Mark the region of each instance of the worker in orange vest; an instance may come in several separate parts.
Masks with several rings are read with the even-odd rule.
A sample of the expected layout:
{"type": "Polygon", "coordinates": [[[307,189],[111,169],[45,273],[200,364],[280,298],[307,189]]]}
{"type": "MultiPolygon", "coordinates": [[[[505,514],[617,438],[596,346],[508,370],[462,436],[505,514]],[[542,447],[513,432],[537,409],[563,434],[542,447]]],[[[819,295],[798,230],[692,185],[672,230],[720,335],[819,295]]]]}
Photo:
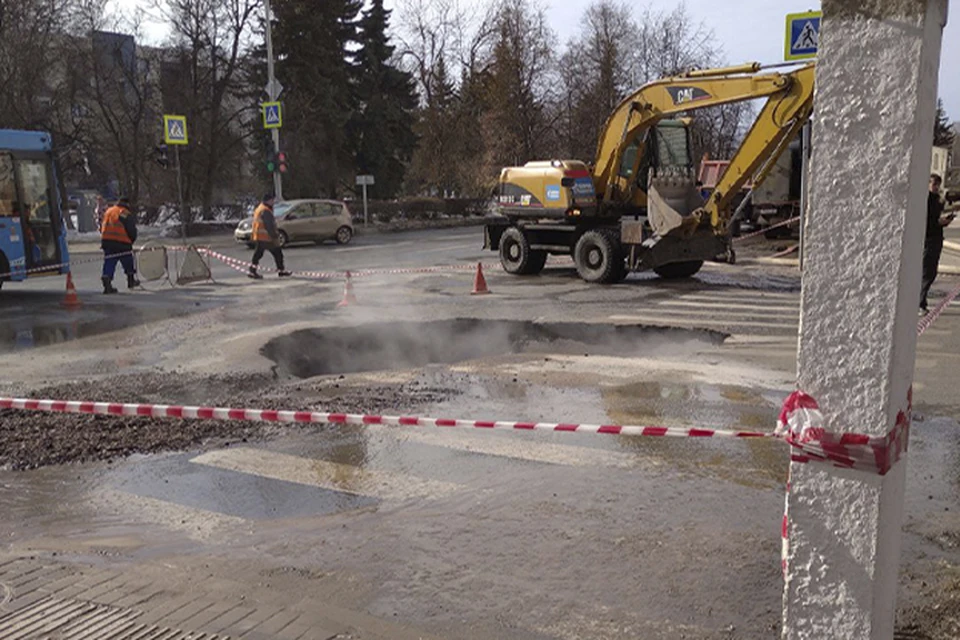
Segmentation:
{"type": "Polygon", "coordinates": [[[273,256],[280,277],[290,276],[291,272],[285,270],[283,253],[279,241],[279,235],[273,211],[275,197],[273,193],[267,193],[254,211],[251,240],[256,246],[252,260],[252,264],[249,268],[248,277],[255,279],[262,279],[262,275],[258,274],[258,265],[265,251],[269,251],[273,256]]]}
{"type": "Polygon", "coordinates": [[[102,272],[103,294],[110,294],[117,293],[117,289],[113,287],[112,283],[117,263],[121,263],[127,276],[128,289],[140,286],[140,282],[136,277],[136,272],[134,260],[132,253],[134,243],[137,237],[135,214],[131,211],[128,199],[120,198],[114,206],[110,207],[104,212],[101,227],[101,246],[104,253],[104,263],[102,272]]]}

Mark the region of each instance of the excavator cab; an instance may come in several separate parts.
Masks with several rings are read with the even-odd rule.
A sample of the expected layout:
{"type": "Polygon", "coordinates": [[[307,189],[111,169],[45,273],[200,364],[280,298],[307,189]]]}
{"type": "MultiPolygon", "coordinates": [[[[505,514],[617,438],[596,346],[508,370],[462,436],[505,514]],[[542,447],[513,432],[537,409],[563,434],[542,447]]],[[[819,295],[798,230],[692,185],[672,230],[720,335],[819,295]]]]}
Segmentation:
{"type": "Polygon", "coordinates": [[[695,170],[691,150],[689,131],[690,118],[677,118],[661,120],[626,147],[622,155],[619,174],[629,184],[631,207],[646,211],[651,228],[659,235],[664,235],[676,229],[682,229],[682,233],[689,234],[699,224],[699,218],[693,214],[704,204],[696,186],[695,170]]]}

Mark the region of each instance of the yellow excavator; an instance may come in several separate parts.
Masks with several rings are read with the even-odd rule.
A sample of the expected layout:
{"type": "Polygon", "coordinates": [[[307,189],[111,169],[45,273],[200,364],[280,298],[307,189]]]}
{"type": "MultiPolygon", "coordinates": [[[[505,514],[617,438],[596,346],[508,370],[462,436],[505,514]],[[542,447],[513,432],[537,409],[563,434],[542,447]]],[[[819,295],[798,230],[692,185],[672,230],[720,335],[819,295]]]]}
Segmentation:
{"type": "Polygon", "coordinates": [[[498,251],[503,268],[509,273],[523,275],[540,273],[549,255],[572,255],[580,277],[589,282],[610,283],[622,280],[628,272],[652,269],[663,278],[691,277],[706,261],[722,257],[731,263],[736,259],[730,243],[731,204],[749,179],[758,185],[810,117],[813,108],[814,66],[813,62],[781,72],[753,63],[733,67],[693,71],[647,84],[623,100],[607,120],[600,134],[595,161],[589,164],[574,160],[537,161],[502,169],[497,190],[498,217],[485,226],[485,248],[498,251]],[[704,202],[696,185],[696,167],[691,155],[688,114],[703,108],[762,98],[768,98],[709,198],[704,202]]]}

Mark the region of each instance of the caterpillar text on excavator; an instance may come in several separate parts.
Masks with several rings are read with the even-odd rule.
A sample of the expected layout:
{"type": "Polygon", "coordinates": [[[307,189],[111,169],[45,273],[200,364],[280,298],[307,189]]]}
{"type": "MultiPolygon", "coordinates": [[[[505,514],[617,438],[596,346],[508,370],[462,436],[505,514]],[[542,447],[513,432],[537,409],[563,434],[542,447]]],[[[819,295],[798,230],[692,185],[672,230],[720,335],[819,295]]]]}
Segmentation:
{"type": "Polygon", "coordinates": [[[758,184],[809,119],[813,109],[814,63],[808,63],[781,73],[754,63],[718,69],[694,71],[646,84],[621,102],[602,127],[595,160],[590,164],[574,160],[537,161],[502,169],[498,189],[498,218],[485,226],[485,248],[498,250],[502,267],[511,274],[524,275],[540,273],[548,255],[572,255],[580,277],[588,282],[613,283],[622,280],[629,271],[653,270],[665,279],[694,275],[706,261],[721,257],[731,263],[736,259],[730,241],[731,204],[748,179],[758,184]],[[704,201],[696,187],[696,167],[691,155],[688,114],[698,109],[763,98],[767,100],[708,200],[704,201]]]}

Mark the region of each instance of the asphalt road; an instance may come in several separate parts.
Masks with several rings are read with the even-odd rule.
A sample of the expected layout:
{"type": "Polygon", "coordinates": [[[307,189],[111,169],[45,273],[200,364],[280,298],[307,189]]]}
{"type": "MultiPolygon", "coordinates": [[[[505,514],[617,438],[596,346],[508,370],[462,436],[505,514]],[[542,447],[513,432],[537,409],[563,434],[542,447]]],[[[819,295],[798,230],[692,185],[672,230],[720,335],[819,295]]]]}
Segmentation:
{"type": "MultiPolygon", "coordinates": [[[[588,435],[325,426],[225,435],[169,452],[127,456],[122,448],[100,461],[48,466],[28,472],[1,471],[0,623],[36,608],[98,603],[97,615],[129,616],[139,624],[249,638],[515,638],[519,639],[768,638],[777,635],[780,616],[780,525],[788,453],[777,443],[658,440],[588,435]]],[[[695,278],[675,283],[640,274],[611,287],[588,286],[560,259],[538,277],[518,278],[488,269],[489,296],[471,296],[474,273],[469,269],[355,278],[358,305],[337,309],[343,282],[269,276],[258,283],[214,260],[213,282],[101,296],[97,262],[76,266],[82,311],[60,310],[61,277],[3,289],[2,393],[96,394],[96,399],[198,404],[232,402],[277,408],[430,415],[434,417],[770,429],[794,378],[800,279],[795,267],[749,259],[775,250],[764,243],[737,266],[710,264],[695,278]]],[[[955,379],[960,349],[960,312],[955,305],[920,339],[914,401],[924,420],[913,429],[899,626],[914,637],[947,638],[957,619],[955,547],[960,543],[960,443],[955,379]]],[[[285,253],[294,272],[475,265],[495,258],[482,250],[478,228],[358,237],[355,244],[291,247],[285,253]]],[[[216,238],[213,248],[245,260],[251,252],[216,238]]],[[[109,430],[114,423],[104,419],[82,423],[84,430],[109,430]]],[[[81,428],[64,421],[63,438],[81,428]]]]}

